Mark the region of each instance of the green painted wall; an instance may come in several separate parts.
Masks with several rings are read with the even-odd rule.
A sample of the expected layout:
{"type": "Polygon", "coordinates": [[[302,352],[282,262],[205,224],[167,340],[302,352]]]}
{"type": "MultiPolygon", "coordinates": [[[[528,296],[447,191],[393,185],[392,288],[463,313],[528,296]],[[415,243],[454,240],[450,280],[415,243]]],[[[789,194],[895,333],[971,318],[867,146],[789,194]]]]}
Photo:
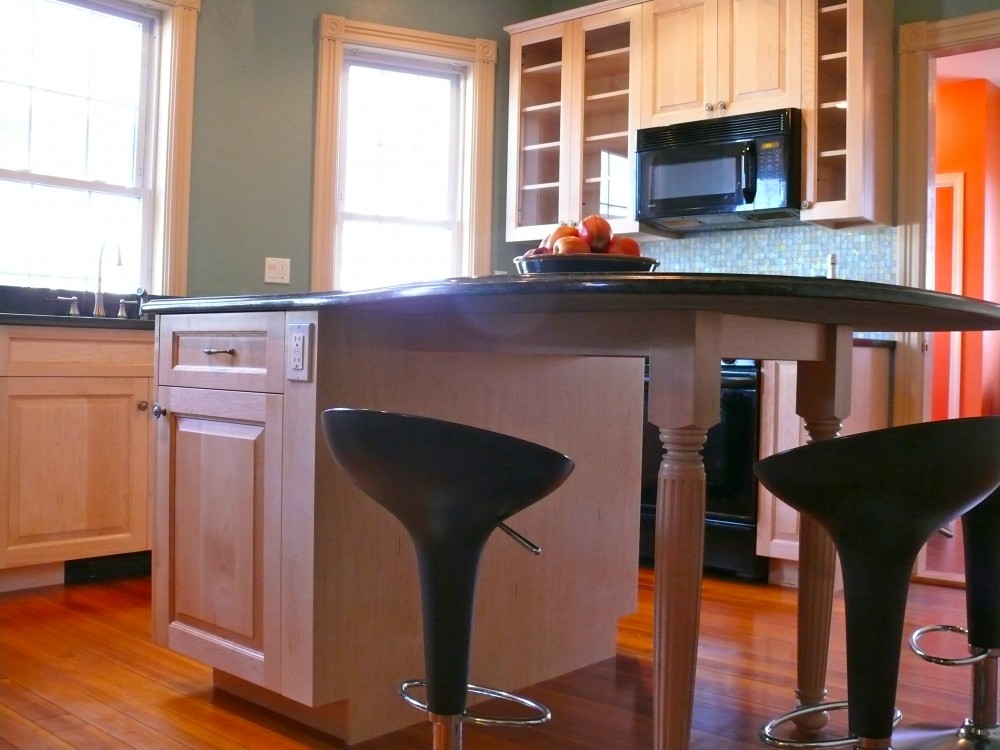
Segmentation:
{"type": "MultiPolygon", "coordinates": [[[[314,98],[318,19],[321,14],[336,14],[354,19],[471,37],[488,38],[498,41],[496,144],[494,159],[494,236],[503,243],[509,43],[502,26],[549,13],[549,0],[214,0],[203,0],[199,21],[195,95],[188,291],[189,295],[307,291],[309,284],[314,98]],[[291,258],[291,286],[263,284],[264,257],[291,258]]],[[[400,112],[401,117],[420,117],[420,112],[400,112]]]]}
{"type": "MultiPolygon", "coordinates": [[[[512,253],[504,244],[508,69],[509,44],[504,25],[587,4],[574,0],[293,0],[203,0],[198,29],[188,290],[191,295],[305,291],[309,285],[313,131],[317,20],[324,12],[369,21],[471,37],[492,38],[498,42],[497,97],[495,130],[493,235],[498,263],[512,253]],[[263,285],[264,257],[290,257],[292,285],[263,285]]],[[[897,23],[953,17],[997,8],[1000,0],[896,0],[897,23]]],[[[401,112],[400,117],[419,117],[419,112],[401,112]]]]}

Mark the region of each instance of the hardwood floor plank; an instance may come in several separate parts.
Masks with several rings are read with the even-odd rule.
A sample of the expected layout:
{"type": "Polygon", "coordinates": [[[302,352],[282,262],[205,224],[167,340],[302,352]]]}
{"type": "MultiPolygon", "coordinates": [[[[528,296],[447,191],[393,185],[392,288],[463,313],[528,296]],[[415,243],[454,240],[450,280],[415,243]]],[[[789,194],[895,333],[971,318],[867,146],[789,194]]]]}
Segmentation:
{"type": "MultiPolygon", "coordinates": [[[[150,643],[148,577],[98,584],[50,587],[0,595],[0,750],[123,750],[237,749],[328,750],[345,747],[342,742],[214,689],[210,668],[150,643]]],[[[691,750],[759,750],[758,730],[765,721],[791,708],[795,675],[795,591],[776,587],[707,577],[704,586],[691,750]]],[[[652,738],[651,654],[652,574],[644,569],[639,576],[639,610],[621,621],[618,656],[521,691],[551,707],[555,716],[549,724],[525,729],[466,726],[467,747],[485,750],[644,750],[652,738]]],[[[933,722],[956,727],[968,712],[969,670],[929,665],[904,649],[897,699],[906,723],[933,722]]],[[[931,622],[964,625],[964,591],[916,584],[911,591],[905,633],[931,622]]],[[[842,599],[835,598],[828,682],[831,700],[846,694],[842,599]]],[[[360,750],[425,750],[431,745],[428,724],[422,723],[355,746],[360,750]]],[[[840,731],[846,717],[835,716],[831,731],[840,731]]],[[[962,644],[951,641],[939,646],[954,653],[962,644]]]]}

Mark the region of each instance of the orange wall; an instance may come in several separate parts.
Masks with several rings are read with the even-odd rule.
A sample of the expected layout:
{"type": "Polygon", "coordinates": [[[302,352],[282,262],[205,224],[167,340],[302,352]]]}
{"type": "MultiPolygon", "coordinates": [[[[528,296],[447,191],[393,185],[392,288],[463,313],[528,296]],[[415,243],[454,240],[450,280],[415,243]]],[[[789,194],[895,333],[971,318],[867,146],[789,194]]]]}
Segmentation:
{"type": "MultiPolygon", "coordinates": [[[[997,226],[1000,222],[999,214],[1000,152],[1000,91],[984,79],[939,85],[936,91],[936,173],[960,172],[965,174],[964,263],[965,295],[1000,301],[1000,264],[997,226]]],[[[963,377],[960,413],[964,416],[1000,412],[1000,336],[972,333],[963,335],[963,377]]]]}

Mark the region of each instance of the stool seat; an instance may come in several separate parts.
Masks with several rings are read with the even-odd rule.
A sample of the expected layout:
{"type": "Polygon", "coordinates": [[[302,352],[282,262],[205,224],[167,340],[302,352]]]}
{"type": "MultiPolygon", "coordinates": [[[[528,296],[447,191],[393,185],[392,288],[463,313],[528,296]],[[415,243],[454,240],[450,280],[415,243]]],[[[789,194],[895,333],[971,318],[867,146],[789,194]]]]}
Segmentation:
{"type": "Polygon", "coordinates": [[[921,547],[940,526],[976,505],[1000,484],[1000,417],[977,417],[895,427],[805,445],[761,460],[754,468],[762,484],[790,506],[813,517],[830,535],[839,554],[844,588],[848,671],[849,732],[865,748],[889,747],[895,714],[895,700],[903,622],[911,568],[921,547]]]}
{"type": "Polygon", "coordinates": [[[504,520],[548,495],[564,482],[574,467],[572,460],[558,452],[526,440],[470,426],[418,416],[360,409],[336,408],[324,411],[321,420],[328,445],[336,461],[359,488],[396,517],[408,531],[416,551],[421,590],[428,714],[444,717],[462,716],[466,708],[474,592],[478,563],[487,539],[504,520]]]}

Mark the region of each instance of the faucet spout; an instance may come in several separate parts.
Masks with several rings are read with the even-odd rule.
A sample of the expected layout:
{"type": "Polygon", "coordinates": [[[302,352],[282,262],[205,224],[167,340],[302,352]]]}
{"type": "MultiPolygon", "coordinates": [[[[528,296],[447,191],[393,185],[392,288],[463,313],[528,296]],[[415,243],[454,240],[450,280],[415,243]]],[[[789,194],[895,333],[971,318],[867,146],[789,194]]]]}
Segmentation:
{"type": "MultiPolygon", "coordinates": [[[[102,276],[103,258],[104,252],[109,243],[107,241],[102,244],[100,249],[98,258],[97,285],[95,296],[93,315],[95,317],[105,317],[105,311],[102,288],[102,276]]],[[[121,250],[120,246],[115,243],[115,248],[117,253],[116,266],[122,266],[121,250]]]]}

